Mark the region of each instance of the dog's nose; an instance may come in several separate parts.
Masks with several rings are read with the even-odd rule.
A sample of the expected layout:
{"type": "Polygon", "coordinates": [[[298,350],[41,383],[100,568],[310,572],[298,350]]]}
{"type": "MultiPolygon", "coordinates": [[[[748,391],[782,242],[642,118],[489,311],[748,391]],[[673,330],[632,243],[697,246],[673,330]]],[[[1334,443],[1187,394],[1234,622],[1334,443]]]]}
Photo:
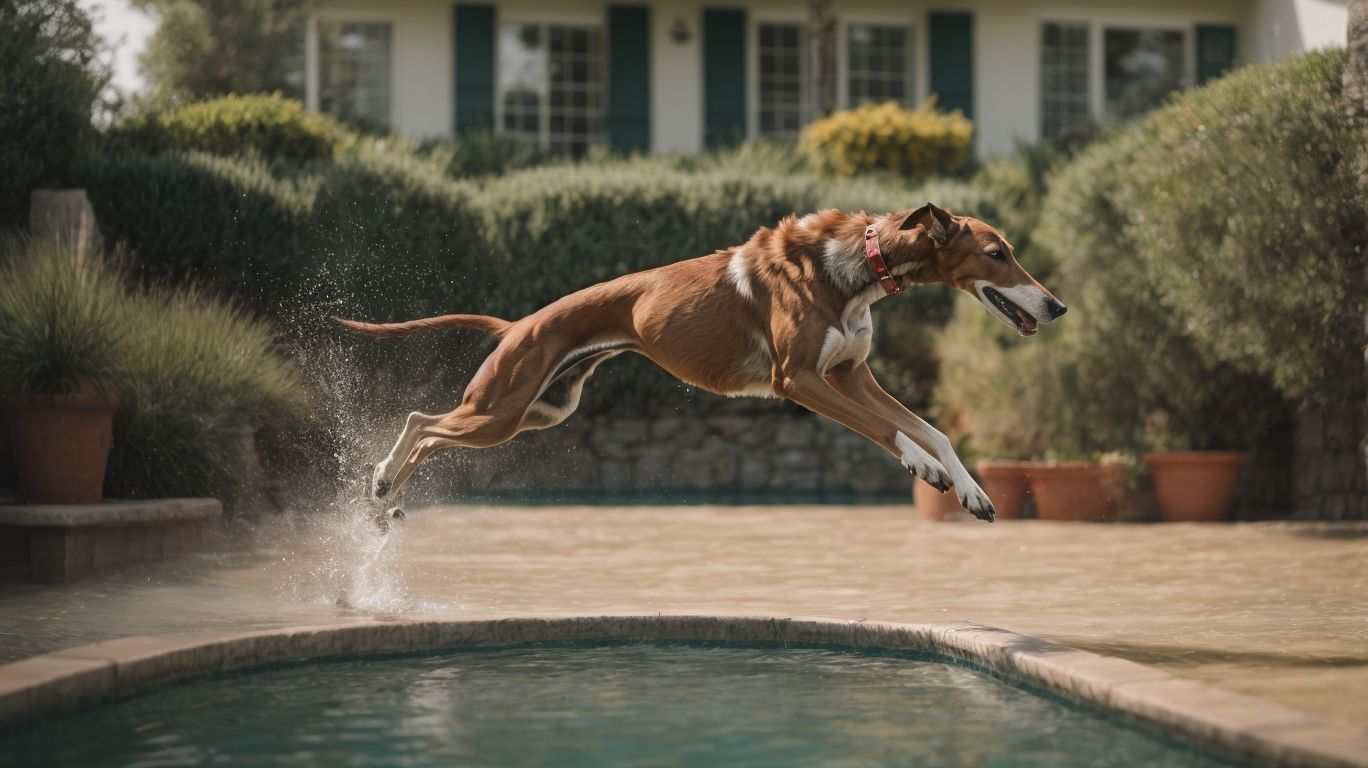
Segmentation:
{"type": "Polygon", "coordinates": [[[1067,306],[1055,298],[1051,298],[1046,304],[1046,308],[1052,319],[1056,319],[1067,313],[1067,306]]]}

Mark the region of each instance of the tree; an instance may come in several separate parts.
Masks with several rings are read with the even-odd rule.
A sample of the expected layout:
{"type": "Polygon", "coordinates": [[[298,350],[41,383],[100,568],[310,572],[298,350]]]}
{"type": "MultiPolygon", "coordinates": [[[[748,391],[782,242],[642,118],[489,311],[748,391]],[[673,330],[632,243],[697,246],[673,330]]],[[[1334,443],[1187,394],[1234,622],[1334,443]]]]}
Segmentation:
{"type": "Polygon", "coordinates": [[[0,226],[18,226],[26,221],[29,191],[38,185],[66,183],[68,172],[84,141],[92,134],[91,113],[108,78],[108,70],[90,18],[76,0],[6,0],[0,3],[0,226]]]}
{"type": "Polygon", "coordinates": [[[297,97],[302,96],[303,84],[304,19],[308,10],[308,0],[132,0],[134,6],[161,19],[139,62],[150,87],[149,99],[157,103],[200,100],[229,94],[278,92],[297,97]]]}

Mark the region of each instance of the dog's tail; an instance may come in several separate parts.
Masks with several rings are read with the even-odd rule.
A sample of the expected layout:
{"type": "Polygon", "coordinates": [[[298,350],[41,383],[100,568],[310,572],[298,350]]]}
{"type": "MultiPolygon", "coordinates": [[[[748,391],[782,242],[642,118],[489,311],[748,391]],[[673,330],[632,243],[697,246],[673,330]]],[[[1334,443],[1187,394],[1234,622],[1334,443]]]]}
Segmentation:
{"type": "Polygon", "coordinates": [[[377,337],[393,337],[422,332],[460,327],[480,330],[495,336],[502,336],[512,324],[508,321],[490,316],[463,314],[453,314],[396,323],[376,324],[361,322],[338,317],[332,318],[350,330],[362,334],[377,337]]]}

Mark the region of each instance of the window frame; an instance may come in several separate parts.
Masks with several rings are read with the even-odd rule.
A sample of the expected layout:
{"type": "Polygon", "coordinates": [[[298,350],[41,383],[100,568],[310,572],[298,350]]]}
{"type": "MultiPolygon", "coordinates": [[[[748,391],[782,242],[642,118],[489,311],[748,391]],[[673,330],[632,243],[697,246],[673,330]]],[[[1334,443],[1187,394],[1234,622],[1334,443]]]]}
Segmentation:
{"type": "MultiPolygon", "coordinates": [[[[606,16],[600,17],[572,14],[498,14],[495,18],[494,128],[496,134],[526,136],[523,132],[512,133],[505,129],[505,93],[502,86],[503,31],[510,26],[532,26],[539,30],[549,61],[551,29],[555,27],[588,29],[598,34],[598,57],[600,110],[598,135],[594,140],[587,143],[587,148],[607,146],[606,124],[608,108],[609,59],[606,16]]],[[[537,146],[546,151],[551,151],[552,138],[551,121],[551,78],[549,68],[538,89],[539,100],[537,146]]]]}
{"type": "Polygon", "coordinates": [[[397,85],[397,31],[399,26],[392,14],[378,11],[335,9],[328,10],[308,15],[305,25],[305,76],[304,103],[307,111],[323,114],[320,107],[322,78],[320,22],[327,22],[387,25],[389,29],[388,74],[384,87],[388,90],[386,124],[392,130],[399,130],[397,117],[401,113],[397,85]]]}
{"type": "MultiPolygon", "coordinates": [[[[806,12],[798,13],[751,13],[747,26],[748,46],[747,56],[748,60],[747,86],[748,92],[748,140],[775,138],[762,132],[760,122],[761,113],[760,32],[762,26],[771,25],[796,26],[800,32],[799,48],[802,57],[800,75],[801,121],[799,132],[812,119],[814,106],[813,77],[814,42],[808,28],[806,12]]],[[[776,140],[789,140],[785,136],[776,140]]],[[[797,139],[797,134],[790,138],[797,139]]]]}
{"type": "Polygon", "coordinates": [[[1073,28],[1083,28],[1085,35],[1086,53],[1084,61],[1084,82],[1083,95],[1087,120],[1091,123],[1096,123],[1099,118],[1094,92],[1093,79],[1095,71],[1094,56],[1096,45],[1094,40],[1096,24],[1084,19],[1063,19],[1048,17],[1039,20],[1037,26],[1037,55],[1036,60],[1037,74],[1036,85],[1037,135],[1040,140],[1047,140],[1055,137],[1046,134],[1045,127],[1046,116],[1045,107],[1045,49],[1044,34],[1046,26],[1057,26],[1064,29],[1073,28]]]}
{"type": "MultiPolygon", "coordinates": [[[[1111,120],[1112,114],[1106,91],[1106,37],[1108,31],[1133,32],[1176,32],[1182,35],[1181,47],[1183,58],[1177,91],[1190,89],[1195,84],[1195,32],[1198,21],[1189,21],[1179,24],[1156,20],[1134,23],[1121,20],[1101,20],[1095,27],[1092,40],[1095,40],[1096,53],[1090,57],[1096,64],[1096,72],[1098,100],[1096,119],[1100,121],[1111,120]]],[[[1149,110],[1160,104],[1156,103],[1149,110]]]]}
{"type": "Polygon", "coordinates": [[[904,85],[905,89],[903,107],[916,108],[924,99],[920,79],[925,68],[920,58],[924,48],[919,37],[920,25],[910,18],[903,19],[854,15],[849,17],[841,17],[837,26],[839,38],[837,48],[838,63],[837,70],[839,81],[837,91],[838,109],[850,109],[858,106],[851,100],[850,85],[852,79],[850,41],[851,28],[856,26],[895,28],[901,29],[904,33],[904,42],[907,49],[904,53],[904,85]]]}

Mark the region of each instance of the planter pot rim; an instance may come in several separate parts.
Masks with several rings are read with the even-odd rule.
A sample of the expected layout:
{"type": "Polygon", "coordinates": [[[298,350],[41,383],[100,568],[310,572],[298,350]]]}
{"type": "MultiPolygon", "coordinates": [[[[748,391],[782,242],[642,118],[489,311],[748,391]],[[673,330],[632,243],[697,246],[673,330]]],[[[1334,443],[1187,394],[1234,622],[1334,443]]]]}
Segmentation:
{"type": "Polygon", "coordinates": [[[1210,463],[1243,463],[1248,457],[1248,453],[1243,451],[1166,451],[1146,453],[1143,457],[1146,464],[1167,464],[1182,463],[1187,464],[1210,463]]]}
{"type": "Polygon", "coordinates": [[[107,390],[103,392],[91,381],[82,381],[75,391],[62,393],[52,392],[31,392],[5,393],[0,399],[5,409],[54,408],[72,410],[105,410],[117,408],[121,399],[111,391],[107,390]]]}

